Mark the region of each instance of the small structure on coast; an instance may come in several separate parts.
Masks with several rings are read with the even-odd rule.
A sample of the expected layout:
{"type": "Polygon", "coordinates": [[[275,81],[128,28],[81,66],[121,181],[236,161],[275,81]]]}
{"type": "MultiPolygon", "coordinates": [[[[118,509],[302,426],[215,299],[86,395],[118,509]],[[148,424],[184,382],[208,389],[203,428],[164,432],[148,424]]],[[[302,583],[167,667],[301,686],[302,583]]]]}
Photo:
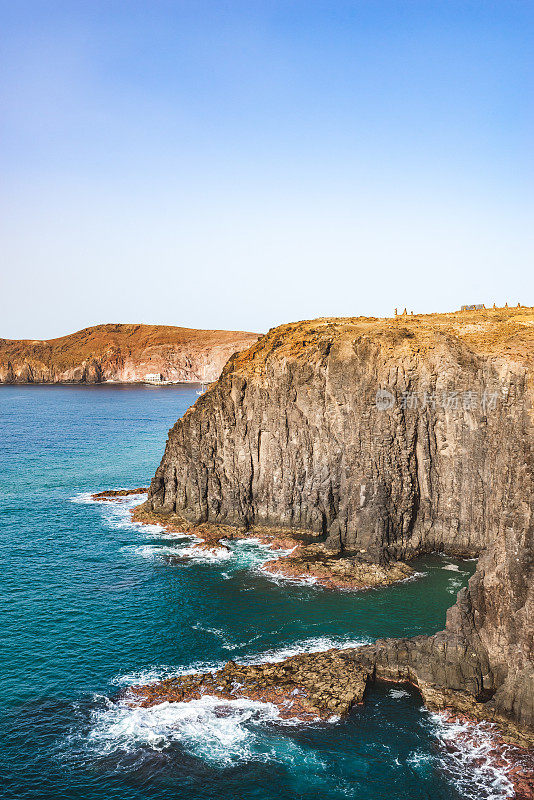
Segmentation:
{"type": "Polygon", "coordinates": [[[158,384],[163,383],[164,381],[163,375],[160,373],[149,373],[145,375],[145,383],[158,384]]]}

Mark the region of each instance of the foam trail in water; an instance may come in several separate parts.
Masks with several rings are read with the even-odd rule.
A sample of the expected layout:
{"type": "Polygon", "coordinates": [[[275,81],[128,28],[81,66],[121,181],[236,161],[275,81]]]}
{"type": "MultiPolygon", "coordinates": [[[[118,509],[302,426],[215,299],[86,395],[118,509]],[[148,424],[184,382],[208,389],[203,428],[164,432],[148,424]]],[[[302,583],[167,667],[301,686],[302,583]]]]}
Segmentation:
{"type": "Polygon", "coordinates": [[[197,623],[191,627],[201,632],[206,633],[219,639],[224,650],[234,651],[246,647],[248,648],[252,642],[260,638],[260,633],[244,641],[237,642],[232,640],[226,631],[220,629],[203,626],[201,623],[197,623]]]}
{"type": "Polygon", "coordinates": [[[117,529],[129,528],[138,530],[143,529],[145,533],[154,534],[165,531],[163,527],[156,524],[146,525],[132,521],[131,514],[132,509],[141,504],[146,496],[145,493],[130,495],[111,500],[95,500],[90,492],[83,492],[70,498],[70,502],[78,504],[91,505],[93,504],[98,506],[105,522],[110,528],[117,529]]]}
{"type": "MultiPolygon", "coordinates": [[[[274,572],[263,568],[263,565],[259,565],[258,570],[262,575],[268,578],[278,585],[291,584],[295,585],[310,586],[317,585],[318,582],[316,577],[300,576],[288,576],[281,572],[274,572]]],[[[272,554],[268,560],[273,558],[272,554]]]]}
{"type": "Polygon", "coordinates": [[[348,636],[334,637],[319,636],[310,638],[296,643],[263,652],[256,655],[249,656],[244,659],[240,659],[240,663],[248,664],[265,663],[273,663],[298,654],[322,652],[331,649],[341,649],[356,648],[368,643],[372,640],[364,637],[355,639],[348,636]]]}
{"type": "Polygon", "coordinates": [[[147,496],[147,493],[141,493],[107,499],[95,499],[94,496],[95,492],[82,492],[69,498],[70,502],[78,504],[98,504],[105,507],[126,505],[131,507],[139,504],[141,500],[147,496]]]}
{"type": "Polygon", "coordinates": [[[396,699],[401,699],[405,697],[409,697],[409,692],[403,689],[391,689],[388,693],[391,698],[396,699]]]}
{"type": "Polygon", "coordinates": [[[93,499],[92,493],[88,492],[82,492],[70,498],[69,497],[69,501],[76,504],[95,504],[99,501],[93,499]]]}
{"type": "MultiPolygon", "coordinates": [[[[170,556],[193,562],[210,563],[231,562],[232,571],[254,568],[278,556],[286,554],[290,551],[272,549],[255,538],[233,542],[221,541],[221,546],[215,545],[211,548],[201,548],[194,546],[201,540],[193,534],[177,531],[169,531],[159,524],[147,524],[134,521],[131,517],[131,510],[142,502],[146,495],[140,494],[116,498],[110,501],[95,500],[90,492],[85,492],[70,498],[71,502],[79,504],[93,504],[98,505],[106,523],[111,529],[128,528],[138,531],[145,536],[168,542],[164,544],[146,544],[134,546],[127,546],[122,549],[144,558],[153,559],[170,556]],[[177,544],[174,548],[170,542],[177,544]]],[[[232,577],[227,573],[225,577],[232,577]]]]}
{"type": "Polygon", "coordinates": [[[456,595],[462,587],[463,583],[461,578],[452,578],[448,580],[447,590],[451,595],[456,595]]]}
{"type": "Polygon", "coordinates": [[[233,553],[228,549],[224,547],[215,547],[207,549],[197,547],[194,545],[181,549],[178,556],[185,558],[192,559],[199,562],[208,562],[206,563],[226,561],[233,557],[233,553]]]}

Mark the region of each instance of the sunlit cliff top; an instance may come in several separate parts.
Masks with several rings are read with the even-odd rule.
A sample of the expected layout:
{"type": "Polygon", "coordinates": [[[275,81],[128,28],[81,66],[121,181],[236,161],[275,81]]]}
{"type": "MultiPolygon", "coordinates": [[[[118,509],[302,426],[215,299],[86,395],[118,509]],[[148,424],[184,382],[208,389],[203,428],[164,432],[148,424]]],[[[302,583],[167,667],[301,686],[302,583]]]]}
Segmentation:
{"type": "Polygon", "coordinates": [[[534,354],[534,307],[517,306],[491,309],[430,314],[403,314],[386,318],[367,317],[331,318],[322,318],[286,324],[272,329],[253,346],[234,357],[232,364],[233,370],[248,372],[253,365],[259,365],[263,359],[273,356],[292,358],[305,355],[309,348],[315,349],[327,346],[331,343],[353,342],[361,337],[367,336],[383,348],[403,353],[426,352],[446,343],[460,342],[476,354],[499,358],[531,365],[534,354]]]}

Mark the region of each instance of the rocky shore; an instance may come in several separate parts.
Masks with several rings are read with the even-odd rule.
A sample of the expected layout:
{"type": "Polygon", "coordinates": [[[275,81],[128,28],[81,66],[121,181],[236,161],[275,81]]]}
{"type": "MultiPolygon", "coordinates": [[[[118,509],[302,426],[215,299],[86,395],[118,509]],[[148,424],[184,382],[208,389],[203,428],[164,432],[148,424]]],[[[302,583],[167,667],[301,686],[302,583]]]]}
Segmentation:
{"type": "Polygon", "coordinates": [[[408,564],[398,561],[382,565],[360,560],[357,556],[344,557],[332,554],[322,543],[305,546],[301,545],[288,555],[267,562],[263,567],[264,571],[283,578],[299,580],[311,580],[315,583],[326,588],[360,590],[388,585],[408,579],[414,575],[414,570],[408,564]]]}
{"type": "Polygon", "coordinates": [[[514,800],[534,800],[534,748],[509,743],[494,727],[483,731],[484,735],[490,740],[490,747],[481,748],[479,730],[469,717],[450,712],[442,712],[441,717],[446,724],[461,725],[461,731],[455,730],[454,736],[448,738],[446,744],[447,750],[455,757],[461,758],[466,749],[479,753],[474,765],[482,768],[489,763],[496,769],[505,775],[512,785],[514,792],[514,800]]]}
{"type": "MultiPolygon", "coordinates": [[[[241,665],[231,661],[217,671],[177,676],[155,683],[129,687],[126,693],[127,703],[147,708],[166,702],[186,702],[208,696],[230,701],[244,699],[273,704],[277,709],[279,718],[303,723],[335,720],[349,713],[352,708],[364,701],[367,686],[378,678],[365,657],[359,658],[359,650],[332,650],[322,652],[298,654],[279,662],[241,665]]],[[[459,730],[445,740],[445,746],[453,756],[458,757],[466,750],[476,753],[473,766],[491,765],[505,775],[513,786],[516,800],[534,800],[534,739],[530,742],[513,726],[508,726],[505,733],[496,726],[486,726],[483,731],[484,747],[480,742],[480,729],[476,724],[477,716],[461,714],[448,708],[446,697],[440,703],[425,697],[428,706],[441,711],[441,720],[446,724],[462,723],[459,730]]],[[[407,683],[406,675],[383,680],[396,683],[407,683]]]]}
{"type": "MultiPolygon", "coordinates": [[[[247,699],[274,704],[281,719],[308,722],[333,719],[345,715],[356,705],[364,703],[366,686],[378,680],[400,684],[410,683],[419,690],[427,708],[440,712],[444,721],[466,723],[460,734],[447,739],[446,746],[453,755],[460,757],[464,748],[476,753],[481,766],[488,763],[505,775],[513,786],[515,800],[534,800],[534,731],[503,713],[480,691],[484,678],[480,671],[480,650],[473,652],[472,643],[444,632],[433,637],[424,636],[398,640],[382,640],[358,648],[299,654],[279,662],[239,665],[232,661],[216,672],[182,675],[146,685],[130,687],[127,693],[129,703],[149,707],[164,702],[187,702],[207,695],[226,700],[247,699]],[[477,723],[489,721],[492,726],[489,737],[490,747],[480,748],[477,723]]],[[[162,515],[150,510],[145,503],[132,510],[132,517],[139,522],[163,524],[166,529],[190,532],[199,538],[198,546],[215,550],[231,540],[254,537],[276,549],[284,549],[290,553],[265,564],[264,569],[289,577],[312,577],[321,585],[331,588],[365,588],[404,579],[414,571],[402,562],[384,569],[370,563],[356,565],[353,559],[334,556],[310,533],[303,544],[303,534],[281,529],[237,529],[233,526],[193,525],[176,515],[162,515]]],[[[455,606],[448,614],[455,615],[455,606]]]]}
{"type": "Polygon", "coordinates": [[[250,665],[240,665],[230,661],[219,671],[170,678],[161,682],[147,685],[130,687],[127,697],[131,703],[147,707],[163,702],[185,702],[208,695],[230,700],[245,698],[276,705],[281,719],[296,719],[307,721],[329,718],[347,713],[354,704],[362,701],[366,683],[366,675],[354,662],[345,658],[342,651],[331,650],[320,653],[296,655],[277,663],[250,665]]]}
{"type": "MultiPolygon", "coordinates": [[[[168,515],[155,512],[145,503],[132,510],[133,521],[149,524],[158,524],[168,531],[188,533],[198,538],[193,548],[215,551],[228,548],[227,542],[245,539],[255,539],[273,549],[287,551],[264,563],[262,570],[275,576],[298,581],[313,581],[316,585],[332,589],[361,590],[389,585],[413,576],[415,570],[406,563],[396,562],[380,565],[353,555],[346,557],[331,552],[319,540],[317,534],[311,531],[307,533],[280,528],[252,527],[248,529],[206,523],[198,525],[192,524],[178,515],[168,515]]],[[[93,495],[93,499],[113,499],[112,493],[103,492],[98,495],[93,495]]]]}
{"type": "Polygon", "coordinates": [[[509,758],[502,748],[516,747],[518,797],[530,798],[534,736],[534,310],[523,307],[393,319],[322,319],[283,326],[271,331],[248,350],[233,355],[219,379],[173,427],[145,503],[133,513],[139,522],[156,522],[202,538],[201,547],[225,546],[225,540],[252,537],[292,552],[269,563],[267,569],[290,578],[306,576],[333,588],[361,588],[407,578],[411,570],[403,562],[423,553],[438,552],[478,558],[476,572],[448,612],[445,629],[431,636],[381,640],[343,653],[301,656],[297,662],[252,667],[229,664],[219,673],[181,678],[131,691],[132,702],[157,703],[164,699],[185,700],[210,692],[229,700],[235,697],[265,698],[289,716],[343,714],[362,699],[367,681],[409,682],[418,688],[427,707],[496,725],[496,757],[509,758]]]}
{"type": "Polygon", "coordinates": [[[139,487],[135,489],[106,490],[92,494],[91,498],[96,501],[111,501],[120,499],[125,497],[143,494],[145,494],[149,491],[147,487],[139,487]]]}

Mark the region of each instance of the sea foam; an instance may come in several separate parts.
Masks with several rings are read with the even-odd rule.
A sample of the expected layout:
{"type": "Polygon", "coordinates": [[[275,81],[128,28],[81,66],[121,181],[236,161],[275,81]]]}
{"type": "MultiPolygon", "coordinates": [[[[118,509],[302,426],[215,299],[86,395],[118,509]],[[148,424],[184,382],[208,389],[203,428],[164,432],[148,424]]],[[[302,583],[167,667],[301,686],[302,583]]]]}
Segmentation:
{"type": "Polygon", "coordinates": [[[143,752],[162,752],[178,747],[190,755],[220,768],[231,767],[245,761],[264,761],[293,762],[311,757],[313,761],[318,761],[316,754],[309,754],[296,743],[280,735],[279,726],[296,725],[295,721],[281,720],[275,705],[245,699],[225,700],[211,696],[205,696],[200,699],[182,703],[164,702],[150,708],[132,707],[125,701],[116,703],[97,697],[98,707],[92,711],[90,729],[83,743],[84,749],[102,757],[142,756],[143,752]]]}
{"type": "Polygon", "coordinates": [[[429,715],[434,733],[440,745],[440,758],[441,766],[464,800],[504,800],[515,796],[513,785],[508,776],[510,766],[505,755],[497,760],[494,753],[493,726],[489,723],[479,723],[467,721],[448,721],[444,714],[434,713],[429,715]]]}

